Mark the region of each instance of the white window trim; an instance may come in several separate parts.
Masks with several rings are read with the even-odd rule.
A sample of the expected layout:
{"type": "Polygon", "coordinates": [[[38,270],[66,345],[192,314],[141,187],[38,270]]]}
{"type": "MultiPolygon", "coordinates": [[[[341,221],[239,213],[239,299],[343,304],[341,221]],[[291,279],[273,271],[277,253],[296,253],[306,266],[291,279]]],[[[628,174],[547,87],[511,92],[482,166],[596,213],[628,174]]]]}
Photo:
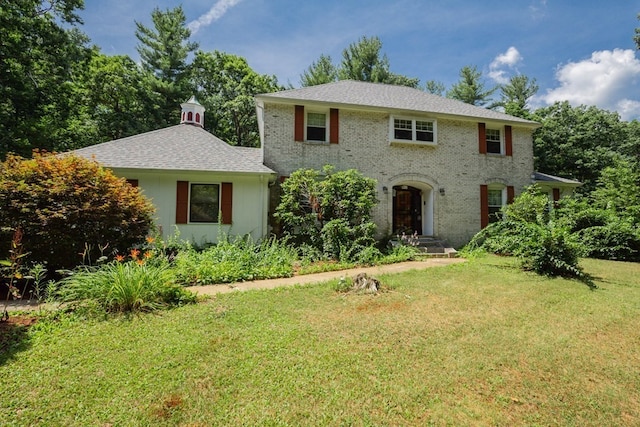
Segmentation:
{"type": "Polygon", "coordinates": [[[407,144],[425,146],[437,146],[437,123],[436,119],[426,117],[406,116],[395,116],[391,115],[389,121],[389,138],[390,144],[407,144]],[[421,141],[416,139],[416,121],[432,122],[433,126],[433,142],[427,141],[421,141]],[[410,120],[412,123],[412,138],[411,140],[395,138],[395,130],[394,121],[396,120],[410,120]]]}
{"type": "MultiPolygon", "coordinates": [[[[501,199],[502,203],[500,206],[501,209],[505,207],[507,204],[507,187],[506,185],[494,183],[495,184],[489,184],[487,187],[488,192],[493,191],[497,191],[497,190],[501,191],[501,199]]],[[[495,207],[498,205],[494,205],[488,204],[488,208],[495,207]]]]}
{"type": "Polygon", "coordinates": [[[330,110],[312,109],[305,109],[304,118],[304,141],[314,144],[328,144],[330,136],[330,110]],[[309,140],[307,135],[308,125],[308,116],[310,113],[323,114],[325,115],[325,140],[309,140]]]}
{"type": "MultiPolygon", "coordinates": [[[[490,156],[505,156],[506,154],[505,141],[505,131],[504,127],[492,126],[488,126],[487,125],[486,130],[492,130],[499,131],[500,133],[500,152],[498,153],[493,153],[488,151],[488,141],[486,141],[487,147],[487,152],[486,154],[490,156]]],[[[485,141],[486,139],[486,133],[485,135],[485,141]]]]}
{"type": "Polygon", "coordinates": [[[221,208],[222,198],[221,200],[222,192],[222,182],[193,182],[189,181],[188,204],[187,220],[187,224],[220,224],[222,219],[221,214],[221,208]],[[213,222],[195,221],[191,221],[192,192],[192,185],[218,185],[218,206],[217,221],[213,222]]]}

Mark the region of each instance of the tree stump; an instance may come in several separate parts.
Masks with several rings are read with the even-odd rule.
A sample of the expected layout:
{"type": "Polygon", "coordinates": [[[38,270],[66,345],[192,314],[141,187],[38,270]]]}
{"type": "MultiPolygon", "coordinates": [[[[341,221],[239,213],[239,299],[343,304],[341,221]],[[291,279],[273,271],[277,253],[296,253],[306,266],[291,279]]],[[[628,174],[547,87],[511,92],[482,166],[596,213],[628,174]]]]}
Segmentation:
{"type": "Polygon", "coordinates": [[[353,281],[352,289],[357,292],[372,293],[377,293],[380,289],[380,282],[375,278],[369,276],[365,273],[359,273],[358,275],[354,276],[353,281]]]}

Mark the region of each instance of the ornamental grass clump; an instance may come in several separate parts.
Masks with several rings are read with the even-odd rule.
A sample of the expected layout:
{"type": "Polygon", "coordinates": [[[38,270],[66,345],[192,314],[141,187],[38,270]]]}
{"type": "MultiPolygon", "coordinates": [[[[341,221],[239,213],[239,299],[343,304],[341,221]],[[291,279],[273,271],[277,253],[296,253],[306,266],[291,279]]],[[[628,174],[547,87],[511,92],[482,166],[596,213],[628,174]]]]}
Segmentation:
{"type": "Polygon", "coordinates": [[[146,252],[141,256],[139,250],[135,249],[130,254],[131,258],[127,261],[120,255],[116,260],[97,268],[83,267],[75,271],[68,277],[59,282],[59,289],[55,297],[62,302],[69,303],[77,307],[96,307],[108,313],[127,313],[148,312],[167,307],[184,305],[196,301],[196,295],[176,284],[175,275],[169,264],[165,259],[159,258],[154,259],[151,252],[146,252]]]}

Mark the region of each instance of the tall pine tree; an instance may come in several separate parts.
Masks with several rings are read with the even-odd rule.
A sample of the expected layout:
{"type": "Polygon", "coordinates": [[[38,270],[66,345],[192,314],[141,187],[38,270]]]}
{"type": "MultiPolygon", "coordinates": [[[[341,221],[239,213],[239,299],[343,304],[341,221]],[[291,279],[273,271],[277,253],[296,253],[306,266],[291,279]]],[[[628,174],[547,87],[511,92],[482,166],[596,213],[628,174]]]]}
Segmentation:
{"type": "Polygon", "coordinates": [[[189,98],[193,90],[189,82],[190,72],[190,66],[187,61],[189,54],[197,49],[197,43],[188,41],[191,33],[186,24],[186,19],[182,6],[162,11],[157,8],[151,13],[153,28],[147,27],[136,21],[136,36],[140,42],[137,48],[143,67],[150,75],[152,89],[155,95],[153,112],[155,112],[156,127],[160,128],[175,124],[179,121],[179,104],[189,98]]]}

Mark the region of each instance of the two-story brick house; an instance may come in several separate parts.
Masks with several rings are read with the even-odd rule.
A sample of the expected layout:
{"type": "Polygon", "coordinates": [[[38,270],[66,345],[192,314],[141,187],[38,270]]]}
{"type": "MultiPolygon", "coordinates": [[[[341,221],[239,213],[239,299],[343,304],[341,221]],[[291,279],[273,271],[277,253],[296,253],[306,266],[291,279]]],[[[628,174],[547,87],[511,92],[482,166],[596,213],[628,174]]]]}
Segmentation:
{"type": "MultiPolygon", "coordinates": [[[[494,214],[526,186],[532,184],[533,164],[532,132],[538,127],[538,123],[406,87],[353,81],[341,81],[327,84],[260,95],[256,99],[259,127],[265,166],[276,171],[282,180],[299,168],[321,169],[327,163],[339,170],[354,168],[377,181],[379,203],[372,214],[381,237],[403,231],[440,237],[454,246],[462,246],[477,232],[495,218],[494,214]]],[[[278,192],[273,190],[271,212],[277,202],[278,192]]]]}

